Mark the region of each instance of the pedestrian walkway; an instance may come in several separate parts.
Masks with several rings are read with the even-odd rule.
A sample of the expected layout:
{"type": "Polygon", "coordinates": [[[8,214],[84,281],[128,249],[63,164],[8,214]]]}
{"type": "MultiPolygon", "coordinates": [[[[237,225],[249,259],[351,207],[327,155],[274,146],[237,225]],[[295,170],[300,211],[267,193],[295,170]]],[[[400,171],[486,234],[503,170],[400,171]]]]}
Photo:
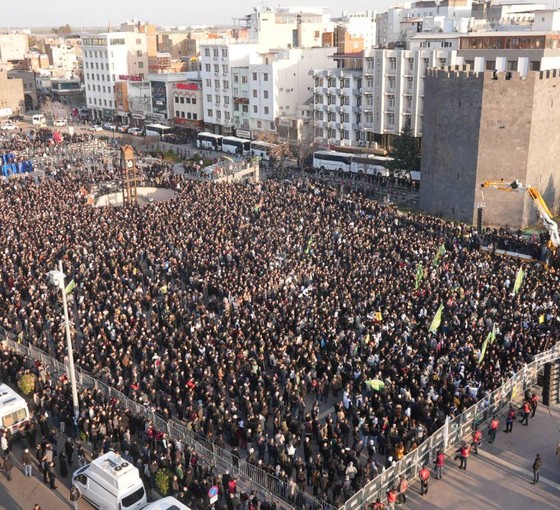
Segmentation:
{"type": "Polygon", "coordinates": [[[550,408],[540,405],[534,418],[529,418],[529,426],[523,426],[517,421],[514,425],[512,433],[505,434],[505,416],[500,417],[500,429],[493,444],[488,444],[486,428],[483,444],[479,449],[479,455],[470,455],[467,471],[459,470],[458,463],[453,461],[453,457],[447,457],[442,480],[434,480],[433,473],[430,483],[429,495],[423,497],[419,496],[419,485],[416,481],[409,491],[409,502],[402,507],[413,510],[438,509],[496,509],[523,510],[533,508],[543,510],[560,508],[560,458],[555,455],[557,445],[560,441],[560,405],[550,408]],[[532,465],[537,453],[541,454],[543,461],[539,485],[533,485],[532,465]]]}

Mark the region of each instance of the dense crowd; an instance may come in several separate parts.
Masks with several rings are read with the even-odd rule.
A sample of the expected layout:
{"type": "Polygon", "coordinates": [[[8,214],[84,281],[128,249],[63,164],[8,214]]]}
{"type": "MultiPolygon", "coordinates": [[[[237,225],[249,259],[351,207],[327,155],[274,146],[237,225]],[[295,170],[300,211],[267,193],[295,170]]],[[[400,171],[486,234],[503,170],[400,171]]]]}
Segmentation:
{"type": "MultiPolygon", "coordinates": [[[[10,212],[2,222],[0,263],[0,313],[5,327],[61,359],[66,354],[58,292],[47,285],[45,274],[63,259],[64,271],[77,282],[72,302],[76,339],[76,363],[135,400],[141,401],[161,415],[185,421],[194,431],[287,482],[286,497],[294,497],[298,487],[338,505],[384,468],[414,449],[449,416],[455,416],[507,379],[536,353],[551,346],[558,331],[558,276],[536,264],[528,264],[520,293],[512,293],[520,261],[480,251],[480,239],[471,227],[420,215],[402,215],[392,206],[373,203],[358,195],[342,197],[329,188],[305,183],[218,184],[183,181],[175,199],[141,208],[92,208],[79,192],[84,183],[79,172],[62,171],[44,181],[2,182],[0,188],[2,209],[10,212]],[[495,325],[496,338],[480,362],[481,343],[495,325]],[[443,302],[442,324],[435,333],[428,332],[432,319],[443,302]],[[416,288],[419,263],[422,267],[422,280],[416,288]]],[[[97,395],[83,395],[80,422],[94,426],[88,410],[97,405],[97,395]]],[[[104,433],[87,436],[102,447],[104,433]]]]}

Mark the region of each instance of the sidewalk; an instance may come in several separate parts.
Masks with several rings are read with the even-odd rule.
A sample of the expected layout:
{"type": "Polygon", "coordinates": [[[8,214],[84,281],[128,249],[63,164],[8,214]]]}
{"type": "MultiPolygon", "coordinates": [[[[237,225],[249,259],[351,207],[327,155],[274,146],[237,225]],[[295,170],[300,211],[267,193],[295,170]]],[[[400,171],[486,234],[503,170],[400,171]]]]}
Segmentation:
{"type": "Polygon", "coordinates": [[[505,417],[500,415],[500,430],[493,444],[488,444],[486,434],[478,455],[470,455],[467,471],[459,470],[458,463],[453,461],[453,457],[447,457],[442,480],[436,480],[432,477],[430,481],[429,494],[423,497],[419,496],[419,485],[416,481],[409,490],[409,496],[407,504],[400,507],[415,510],[438,509],[478,509],[482,508],[495,509],[522,510],[534,508],[541,510],[556,509],[560,508],[560,458],[555,456],[556,447],[560,440],[560,405],[549,408],[541,404],[538,408],[535,418],[529,420],[529,426],[523,426],[517,420],[511,434],[505,434],[505,417]],[[532,485],[533,477],[532,465],[538,452],[543,459],[539,485],[532,485]]]}

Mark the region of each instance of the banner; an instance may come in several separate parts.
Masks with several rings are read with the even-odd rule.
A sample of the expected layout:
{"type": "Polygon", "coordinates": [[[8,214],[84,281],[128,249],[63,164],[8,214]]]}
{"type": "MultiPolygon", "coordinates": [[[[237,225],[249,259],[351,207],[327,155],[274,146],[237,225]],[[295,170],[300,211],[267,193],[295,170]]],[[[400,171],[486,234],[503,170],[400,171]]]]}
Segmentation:
{"type": "Polygon", "coordinates": [[[75,287],[77,286],[74,280],[75,279],[72,279],[65,288],[65,294],[67,295],[71,294],[75,287]]]}
{"type": "Polygon", "coordinates": [[[436,267],[439,265],[441,257],[446,253],[446,249],[444,243],[442,243],[439,248],[433,260],[432,265],[436,267]]]}
{"type": "Polygon", "coordinates": [[[422,263],[420,262],[419,261],[416,272],[415,285],[415,289],[416,291],[419,287],[424,275],[422,263]]]}

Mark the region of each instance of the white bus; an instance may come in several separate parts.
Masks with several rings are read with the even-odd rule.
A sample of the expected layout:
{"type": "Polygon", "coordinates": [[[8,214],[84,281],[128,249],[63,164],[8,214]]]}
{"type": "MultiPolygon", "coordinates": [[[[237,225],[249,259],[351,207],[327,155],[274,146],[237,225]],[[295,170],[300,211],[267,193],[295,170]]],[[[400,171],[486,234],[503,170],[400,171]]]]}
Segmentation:
{"type": "Polygon", "coordinates": [[[32,124],[35,125],[43,126],[46,125],[46,119],[44,115],[42,114],[36,114],[32,116],[32,124]]]}
{"type": "Polygon", "coordinates": [[[251,144],[250,140],[234,137],[223,137],[222,142],[222,151],[228,153],[232,154],[243,155],[249,153],[251,148],[250,146],[251,144]]]}
{"type": "Polygon", "coordinates": [[[158,136],[163,137],[167,134],[172,134],[172,128],[170,127],[159,124],[154,124],[150,125],[145,125],[145,136],[158,136]]]}
{"type": "Polygon", "coordinates": [[[318,151],[313,154],[313,167],[322,171],[326,170],[333,171],[349,172],[351,168],[352,158],[352,154],[333,151],[318,151]]]}
{"type": "Polygon", "coordinates": [[[352,159],[351,168],[351,172],[364,175],[388,177],[390,173],[386,166],[393,160],[393,158],[383,157],[373,155],[361,154],[359,155],[354,155],[352,159]]]}
{"type": "Polygon", "coordinates": [[[198,148],[206,149],[211,150],[217,151],[221,150],[223,136],[207,132],[198,133],[196,143],[198,148]]]}
{"type": "Polygon", "coordinates": [[[250,145],[251,151],[251,156],[259,157],[265,161],[269,161],[274,150],[277,146],[273,144],[267,142],[259,141],[251,141],[250,145]]]}
{"type": "Polygon", "coordinates": [[[24,398],[5,384],[0,384],[0,429],[9,429],[14,434],[21,432],[30,419],[30,416],[27,404],[24,398]]]}

